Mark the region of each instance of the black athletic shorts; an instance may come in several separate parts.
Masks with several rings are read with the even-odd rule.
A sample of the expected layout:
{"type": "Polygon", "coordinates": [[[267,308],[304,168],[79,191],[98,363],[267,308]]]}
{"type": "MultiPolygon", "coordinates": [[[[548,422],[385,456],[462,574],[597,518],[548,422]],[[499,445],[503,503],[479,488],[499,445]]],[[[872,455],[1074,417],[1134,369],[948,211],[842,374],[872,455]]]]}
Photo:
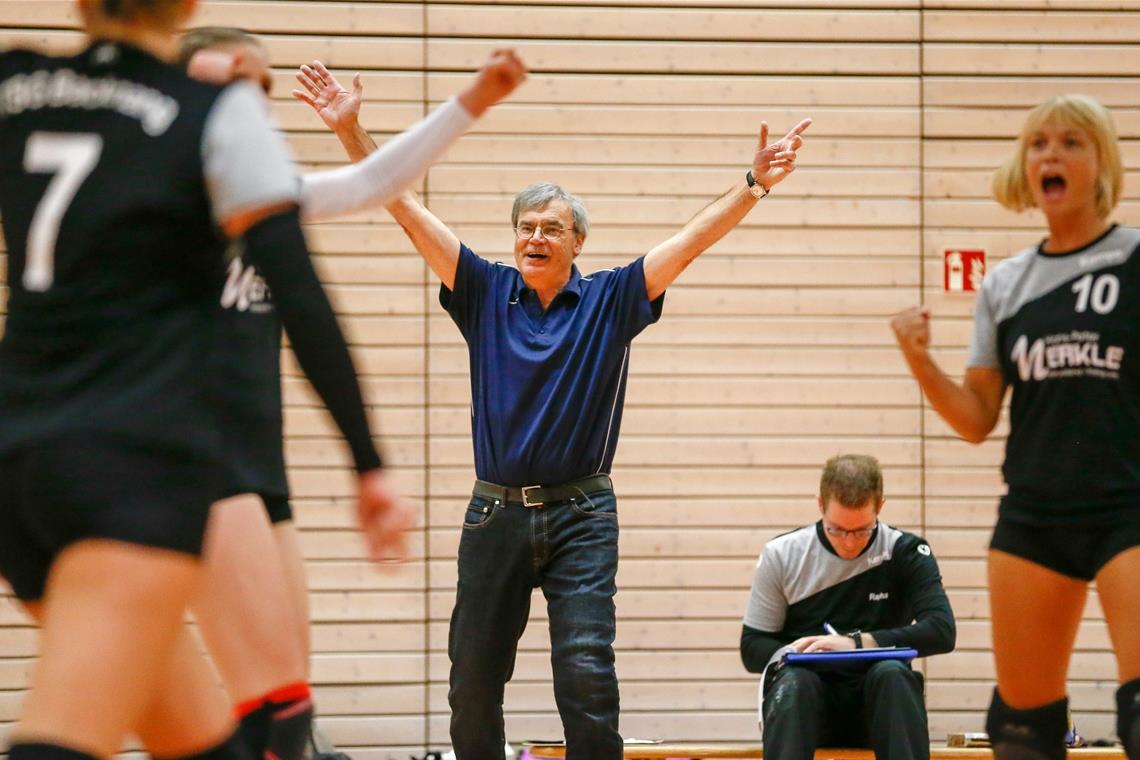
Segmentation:
{"type": "Polygon", "coordinates": [[[212,497],[216,490],[217,461],[185,450],[171,450],[99,436],[80,436],[44,443],[0,456],[0,571],[20,599],[31,601],[41,599],[53,560],[66,546],[84,539],[103,538],[200,556],[212,497]]]}
{"type": "Polygon", "coordinates": [[[1106,564],[1122,552],[1140,545],[1140,518],[1113,522],[1090,522],[1078,524],[1061,524],[1039,525],[1012,519],[1000,514],[989,548],[1007,553],[1032,562],[1069,577],[1090,582],[1106,564]]]}
{"type": "Polygon", "coordinates": [[[253,492],[262,501],[270,521],[274,525],[294,519],[289,496],[273,493],[260,493],[250,490],[235,490],[231,488],[222,492],[227,494],[221,498],[229,498],[253,492]]]}

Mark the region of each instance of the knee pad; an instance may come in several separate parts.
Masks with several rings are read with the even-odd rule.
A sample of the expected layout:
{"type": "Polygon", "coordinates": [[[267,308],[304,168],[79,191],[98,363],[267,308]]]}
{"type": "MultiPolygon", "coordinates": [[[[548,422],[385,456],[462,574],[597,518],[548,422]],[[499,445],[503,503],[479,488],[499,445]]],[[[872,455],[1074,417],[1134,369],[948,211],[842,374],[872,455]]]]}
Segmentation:
{"type": "Polygon", "coordinates": [[[10,760],[97,760],[92,755],[49,743],[13,743],[9,749],[8,754],[10,760]]]}
{"type": "Polygon", "coordinates": [[[1124,747],[1129,760],[1140,760],[1140,679],[1134,679],[1120,686],[1116,694],[1117,706],[1117,733],[1124,747]]]}
{"type": "Polygon", "coordinates": [[[1025,710],[1014,709],[1005,703],[995,687],[992,701],[987,716],[986,727],[994,752],[995,760],[1066,760],[1067,755],[1064,738],[1068,725],[1068,702],[1067,698],[1038,707],[1025,710]]]}

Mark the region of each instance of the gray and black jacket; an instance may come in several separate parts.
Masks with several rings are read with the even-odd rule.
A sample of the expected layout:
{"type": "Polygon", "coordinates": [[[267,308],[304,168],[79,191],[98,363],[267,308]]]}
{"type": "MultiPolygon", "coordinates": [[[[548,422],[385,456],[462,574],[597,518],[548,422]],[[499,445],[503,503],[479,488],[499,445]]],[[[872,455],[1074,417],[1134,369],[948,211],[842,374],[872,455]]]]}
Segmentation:
{"type": "Polygon", "coordinates": [[[823,531],[821,521],[774,538],[764,548],[756,566],[741,639],[741,657],[748,671],[758,673],[791,642],[803,636],[823,634],[822,623],[827,622],[841,632],[859,630],[872,635],[879,646],[914,647],[921,657],[953,650],[957,628],[933,552],[923,538],[880,522],[865,550],[856,559],[844,560],[834,552],[823,531]]]}

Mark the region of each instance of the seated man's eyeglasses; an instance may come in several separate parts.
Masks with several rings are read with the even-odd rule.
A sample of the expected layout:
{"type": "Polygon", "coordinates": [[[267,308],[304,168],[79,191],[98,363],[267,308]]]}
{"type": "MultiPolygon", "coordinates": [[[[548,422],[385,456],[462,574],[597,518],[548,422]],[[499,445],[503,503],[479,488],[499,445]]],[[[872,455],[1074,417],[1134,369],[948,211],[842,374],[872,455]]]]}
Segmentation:
{"type": "Polygon", "coordinates": [[[528,239],[532,237],[537,228],[541,237],[547,239],[556,239],[569,229],[558,223],[550,222],[536,226],[530,223],[521,223],[514,228],[519,239],[528,239]]]}
{"type": "Polygon", "coordinates": [[[871,536],[878,525],[878,520],[872,525],[865,528],[855,529],[849,530],[836,527],[825,523],[823,527],[825,532],[830,536],[836,538],[848,538],[865,539],[871,536]]]}

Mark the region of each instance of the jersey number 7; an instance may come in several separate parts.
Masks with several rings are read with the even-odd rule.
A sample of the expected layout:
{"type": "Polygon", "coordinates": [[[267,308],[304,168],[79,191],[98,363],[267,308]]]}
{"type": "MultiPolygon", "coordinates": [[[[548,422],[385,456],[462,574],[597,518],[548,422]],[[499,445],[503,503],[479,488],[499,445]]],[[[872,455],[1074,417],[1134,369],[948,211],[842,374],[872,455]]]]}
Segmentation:
{"type": "Polygon", "coordinates": [[[103,150],[103,138],[95,134],[71,134],[36,132],[29,135],[24,156],[24,169],[29,173],[49,173],[54,174],[33,216],[29,230],[22,283],[26,291],[46,292],[53,284],[55,250],[60,226],[63,218],[83,183],[96,167],[103,150]]]}

